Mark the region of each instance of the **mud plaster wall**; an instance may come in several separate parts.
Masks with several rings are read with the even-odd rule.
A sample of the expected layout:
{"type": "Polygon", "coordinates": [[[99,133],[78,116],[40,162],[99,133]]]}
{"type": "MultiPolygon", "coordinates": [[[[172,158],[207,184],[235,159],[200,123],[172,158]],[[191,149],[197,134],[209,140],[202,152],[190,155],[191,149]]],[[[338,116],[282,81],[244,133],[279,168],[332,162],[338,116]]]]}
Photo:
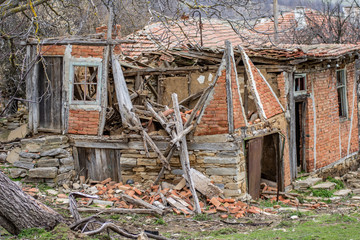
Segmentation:
{"type": "Polygon", "coordinates": [[[179,102],[185,98],[189,95],[188,86],[188,80],[187,76],[183,76],[185,77],[169,77],[163,78],[163,83],[164,89],[162,97],[161,103],[170,107],[172,107],[172,102],[171,97],[172,93],[177,93],[179,102]]]}
{"type": "Polygon", "coordinates": [[[348,118],[339,118],[338,101],[338,97],[336,85],[336,76],[335,69],[329,69],[307,74],[307,93],[311,95],[307,99],[305,135],[305,147],[306,151],[305,155],[307,166],[307,171],[313,171],[343,159],[349,158],[359,150],[358,135],[357,96],[356,91],[355,72],[354,63],[346,64],[346,80],[347,96],[348,118]]]}

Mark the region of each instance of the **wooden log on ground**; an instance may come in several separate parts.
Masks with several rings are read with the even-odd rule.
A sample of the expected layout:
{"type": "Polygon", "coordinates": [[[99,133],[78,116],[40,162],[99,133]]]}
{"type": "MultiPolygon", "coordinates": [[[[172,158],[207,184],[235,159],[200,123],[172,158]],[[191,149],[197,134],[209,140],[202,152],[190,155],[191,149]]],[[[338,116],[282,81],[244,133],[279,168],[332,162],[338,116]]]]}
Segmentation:
{"type": "Polygon", "coordinates": [[[124,195],[121,195],[124,200],[130,203],[138,205],[145,207],[149,209],[151,209],[157,213],[157,214],[162,215],[164,214],[164,211],[140,199],[136,199],[127,195],[123,194],[124,195]]]}
{"type": "Polygon", "coordinates": [[[94,208],[78,208],[78,212],[91,213],[112,214],[151,214],[155,215],[159,214],[158,211],[157,211],[153,209],[133,209],[115,208],[104,209],[94,208]]]}
{"type": "Polygon", "coordinates": [[[36,200],[22,191],[19,186],[9,179],[5,174],[0,171],[0,225],[12,234],[19,234],[23,230],[29,228],[43,228],[47,230],[51,230],[58,224],[64,221],[63,217],[52,209],[36,200]]]}

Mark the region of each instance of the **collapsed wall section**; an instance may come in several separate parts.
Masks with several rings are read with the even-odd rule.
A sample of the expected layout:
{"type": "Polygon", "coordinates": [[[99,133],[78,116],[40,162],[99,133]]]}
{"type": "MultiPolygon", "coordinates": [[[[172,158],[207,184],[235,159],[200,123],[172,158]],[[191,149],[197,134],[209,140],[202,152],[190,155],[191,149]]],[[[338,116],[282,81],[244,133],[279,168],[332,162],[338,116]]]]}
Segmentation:
{"type": "MultiPolygon", "coordinates": [[[[134,141],[117,143],[115,148],[114,144],[103,142],[99,143],[103,148],[97,148],[94,143],[75,140],[75,152],[74,158],[79,169],[88,169],[88,172],[80,172],[87,175],[85,176],[95,180],[103,180],[109,177],[115,180],[125,182],[130,179],[146,185],[151,185],[157,177],[162,167],[161,163],[154,152],[150,151],[147,157],[141,141],[132,140],[134,141]],[[85,161],[82,159],[90,159],[90,161],[85,161]]],[[[190,166],[199,171],[208,177],[218,186],[223,190],[226,197],[237,197],[246,192],[245,167],[244,155],[238,143],[228,142],[222,142],[218,143],[188,143],[190,166]]],[[[171,171],[165,170],[162,180],[174,184],[178,183],[182,178],[183,172],[177,151],[170,160],[171,171]]],[[[162,152],[166,147],[166,142],[162,142],[156,141],[156,144],[162,152]]]]}

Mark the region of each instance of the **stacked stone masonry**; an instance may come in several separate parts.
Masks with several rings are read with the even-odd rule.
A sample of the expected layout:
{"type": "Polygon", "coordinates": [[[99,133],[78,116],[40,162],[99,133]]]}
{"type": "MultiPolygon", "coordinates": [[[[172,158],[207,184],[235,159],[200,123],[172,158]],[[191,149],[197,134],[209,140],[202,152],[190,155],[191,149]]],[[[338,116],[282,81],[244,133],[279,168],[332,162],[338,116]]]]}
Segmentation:
{"type": "Polygon", "coordinates": [[[21,151],[19,154],[19,160],[13,163],[14,168],[10,168],[10,176],[13,178],[25,177],[24,181],[27,182],[46,183],[51,186],[61,185],[71,180],[75,174],[74,167],[74,162],[71,151],[69,147],[67,136],[47,136],[42,138],[32,139],[25,139],[21,140],[21,151]]]}
{"type": "MultiPolygon", "coordinates": [[[[223,190],[226,197],[237,197],[246,192],[246,173],[245,160],[242,151],[238,150],[190,150],[189,153],[190,165],[197,170],[209,177],[211,181],[223,190]]],[[[152,181],[156,179],[160,171],[162,166],[160,161],[157,157],[155,153],[151,152],[149,157],[146,157],[144,150],[124,149],[121,152],[121,159],[120,157],[122,180],[125,182],[130,179],[140,182],[152,181]]],[[[174,184],[182,178],[183,172],[179,158],[180,157],[176,154],[171,158],[170,163],[172,170],[170,171],[166,170],[164,173],[164,180],[174,184]]]]}

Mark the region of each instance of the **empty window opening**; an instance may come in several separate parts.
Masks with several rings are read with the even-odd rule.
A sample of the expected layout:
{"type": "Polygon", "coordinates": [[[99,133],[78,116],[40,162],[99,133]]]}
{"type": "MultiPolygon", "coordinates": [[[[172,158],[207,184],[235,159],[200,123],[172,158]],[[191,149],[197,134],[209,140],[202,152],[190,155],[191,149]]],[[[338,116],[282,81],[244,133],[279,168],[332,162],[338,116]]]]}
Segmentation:
{"type": "Polygon", "coordinates": [[[92,102],[97,100],[98,76],[98,67],[96,66],[86,66],[74,65],[74,78],[73,87],[74,87],[72,99],[76,101],[88,101],[92,102]]]}
{"type": "Polygon", "coordinates": [[[337,70],[336,72],[337,88],[338,98],[338,102],[339,116],[342,117],[347,117],[347,109],[346,90],[346,77],[345,70],[343,69],[341,70],[337,70]]]}
{"type": "Polygon", "coordinates": [[[302,93],[302,92],[306,93],[306,75],[304,74],[295,74],[294,79],[294,86],[295,94],[298,93],[302,93]]]}

